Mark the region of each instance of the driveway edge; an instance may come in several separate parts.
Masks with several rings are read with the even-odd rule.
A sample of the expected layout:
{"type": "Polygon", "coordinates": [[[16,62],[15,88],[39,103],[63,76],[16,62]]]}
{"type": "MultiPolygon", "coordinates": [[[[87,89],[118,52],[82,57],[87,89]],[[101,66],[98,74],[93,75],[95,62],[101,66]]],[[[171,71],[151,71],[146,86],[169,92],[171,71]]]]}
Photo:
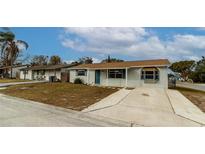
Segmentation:
{"type": "Polygon", "coordinates": [[[172,91],[168,89],[167,91],[166,89],[166,93],[171,104],[174,110],[174,113],[179,116],[192,121],[197,123],[203,126],[205,125],[205,115],[200,109],[184,96],[178,91],[174,90],[175,91],[172,91]],[[176,97],[178,98],[176,102],[176,97]]]}

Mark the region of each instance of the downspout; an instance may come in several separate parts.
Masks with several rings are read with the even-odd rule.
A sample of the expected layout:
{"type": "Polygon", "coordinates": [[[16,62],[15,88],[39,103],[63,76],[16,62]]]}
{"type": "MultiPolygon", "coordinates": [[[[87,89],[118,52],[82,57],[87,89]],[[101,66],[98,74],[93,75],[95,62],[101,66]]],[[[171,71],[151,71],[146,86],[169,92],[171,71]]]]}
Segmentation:
{"type": "Polygon", "coordinates": [[[128,79],[127,81],[128,75],[128,68],[126,66],[126,80],[125,87],[127,87],[127,85],[128,79]]]}

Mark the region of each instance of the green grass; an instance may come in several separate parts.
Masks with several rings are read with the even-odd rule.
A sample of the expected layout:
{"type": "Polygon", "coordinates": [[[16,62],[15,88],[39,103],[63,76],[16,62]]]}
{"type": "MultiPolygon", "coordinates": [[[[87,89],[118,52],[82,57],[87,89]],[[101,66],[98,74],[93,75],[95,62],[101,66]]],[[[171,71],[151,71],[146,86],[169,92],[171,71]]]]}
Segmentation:
{"type": "Polygon", "coordinates": [[[178,90],[180,92],[186,97],[193,103],[197,106],[204,112],[205,112],[205,92],[203,91],[191,89],[189,88],[178,87],[174,89],[178,90]]]}

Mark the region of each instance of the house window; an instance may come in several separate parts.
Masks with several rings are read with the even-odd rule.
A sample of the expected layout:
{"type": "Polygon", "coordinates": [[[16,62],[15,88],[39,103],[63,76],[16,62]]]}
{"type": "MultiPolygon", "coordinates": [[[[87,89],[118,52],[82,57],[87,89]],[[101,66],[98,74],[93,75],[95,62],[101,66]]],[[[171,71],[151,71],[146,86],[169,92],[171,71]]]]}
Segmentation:
{"type": "Polygon", "coordinates": [[[108,77],[111,78],[125,78],[125,69],[116,69],[112,70],[108,70],[108,77]]]}
{"type": "Polygon", "coordinates": [[[87,75],[87,71],[85,70],[76,70],[76,75],[79,76],[86,76],[87,75]]]}
{"type": "Polygon", "coordinates": [[[141,79],[144,80],[159,80],[159,71],[156,69],[150,70],[152,69],[145,70],[147,69],[143,69],[141,73],[141,79]]]}
{"type": "Polygon", "coordinates": [[[144,77],[144,71],[142,71],[141,74],[141,78],[143,81],[144,77]]]}
{"type": "Polygon", "coordinates": [[[145,71],[145,79],[154,79],[154,71],[145,71]]]}
{"type": "Polygon", "coordinates": [[[45,75],[45,70],[43,70],[41,71],[40,72],[41,75],[45,75]]]}
{"type": "Polygon", "coordinates": [[[155,71],[155,80],[159,80],[159,71],[155,71]]]}
{"type": "Polygon", "coordinates": [[[28,70],[24,70],[23,73],[24,74],[28,74],[28,70]]]}
{"type": "Polygon", "coordinates": [[[37,70],[37,75],[45,75],[45,70],[37,70]]]}

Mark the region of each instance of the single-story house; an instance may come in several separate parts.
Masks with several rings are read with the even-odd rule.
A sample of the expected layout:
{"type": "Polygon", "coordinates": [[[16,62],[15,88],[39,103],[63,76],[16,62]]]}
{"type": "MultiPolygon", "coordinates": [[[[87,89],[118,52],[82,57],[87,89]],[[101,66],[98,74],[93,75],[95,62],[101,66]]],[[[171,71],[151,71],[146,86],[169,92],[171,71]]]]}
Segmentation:
{"type": "Polygon", "coordinates": [[[10,78],[11,76],[11,67],[12,69],[12,78],[20,78],[20,70],[28,67],[28,65],[13,65],[15,66],[10,67],[12,66],[8,66],[0,67],[0,77],[3,78],[10,78]]]}
{"type": "Polygon", "coordinates": [[[106,86],[125,87],[149,86],[153,87],[153,86],[157,87],[168,88],[168,67],[170,66],[170,62],[166,59],[158,59],[154,60],[132,61],[118,62],[106,63],[84,64],[76,66],[70,68],[70,82],[74,82],[76,78],[80,78],[85,84],[94,85],[106,86]]]}
{"type": "MultiPolygon", "coordinates": [[[[65,77],[62,77],[66,74],[68,75],[65,75],[69,77],[69,73],[67,70],[67,68],[69,68],[76,65],[77,64],[60,64],[58,65],[47,65],[37,66],[33,66],[26,68],[21,69],[20,72],[20,79],[29,80],[42,80],[49,81],[49,79],[53,76],[55,81],[64,79],[65,80],[65,77]]],[[[68,79],[66,79],[66,81],[69,81],[69,78],[68,79]]]]}

